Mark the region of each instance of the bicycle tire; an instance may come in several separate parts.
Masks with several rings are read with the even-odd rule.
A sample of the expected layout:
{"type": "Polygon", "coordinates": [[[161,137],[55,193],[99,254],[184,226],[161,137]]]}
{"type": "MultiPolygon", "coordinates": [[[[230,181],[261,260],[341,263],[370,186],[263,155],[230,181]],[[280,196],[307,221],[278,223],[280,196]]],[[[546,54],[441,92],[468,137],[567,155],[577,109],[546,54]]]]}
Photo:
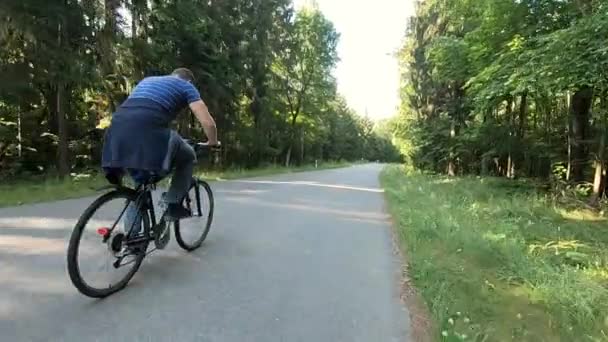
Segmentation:
{"type": "MultiPolygon", "coordinates": [[[[200,247],[206,238],[210,230],[211,225],[213,220],[214,208],[214,198],[213,193],[208,183],[202,180],[195,179],[192,186],[191,186],[190,190],[196,186],[200,187],[199,188],[199,192],[200,196],[206,194],[209,199],[210,206],[209,207],[209,211],[207,214],[207,221],[204,227],[201,237],[191,244],[187,243],[182,237],[180,226],[180,222],[176,221],[174,225],[176,240],[180,247],[187,251],[193,251],[200,247]],[[204,188],[204,192],[200,190],[204,188]]],[[[201,206],[200,199],[194,199],[197,207],[192,209],[194,214],[195,214],[194,210],[196,210],[201,206]]]]}
{"type": "MultiPolygon", "coordinates": [[[[67,266],[69,275],[72,282],[79,292],[86,296],[94,298],[103,298],[123,289],[138,270],[142,262],[145,257],[148,243],[144,243],[142,250],[136,257],[133,267],[124,277],[121,281],[110,287],[102,289],[93,287],[86,283],[81,274],[78,262],[79,249],[83,231],[88,221],[92,218],[96,211],[106,203],[116,199],[122,198],[134,202],[139,194],[135,191],[130,189],[119,189],[107,193],[96,199],[83,213],[79,219],[72,232],[69,243],[67,253],[67,266]]],[[[146,212],[142,217],[142,221],[145,231],[149,231],[150,221],[146,212]]]]}

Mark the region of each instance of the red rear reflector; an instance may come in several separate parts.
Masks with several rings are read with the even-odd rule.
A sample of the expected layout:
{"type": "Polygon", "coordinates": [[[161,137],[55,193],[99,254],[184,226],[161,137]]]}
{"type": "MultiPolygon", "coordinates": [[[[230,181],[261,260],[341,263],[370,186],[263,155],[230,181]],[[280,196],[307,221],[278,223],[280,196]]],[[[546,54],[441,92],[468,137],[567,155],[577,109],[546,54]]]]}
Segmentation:
{"type": "Polygon", "coordinates": [[[110,229],[106,227],[101,227],[103,228],[98,228],[97,231],[98,234],[105,237],[106,236],[110,233],[110,229]]]}

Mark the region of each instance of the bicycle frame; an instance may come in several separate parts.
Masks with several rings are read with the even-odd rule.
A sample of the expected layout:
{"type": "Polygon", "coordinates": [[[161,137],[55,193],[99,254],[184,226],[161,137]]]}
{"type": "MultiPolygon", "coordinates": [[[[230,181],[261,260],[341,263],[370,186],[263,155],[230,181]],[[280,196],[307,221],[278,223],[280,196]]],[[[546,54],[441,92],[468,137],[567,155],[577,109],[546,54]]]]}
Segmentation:
{"type": "MultiPolygon", "coordinates": [[[[139,186],[136,190],[138,194],[133,204],[135,206],[133,210],[136,210],[136,215],[127,233],[127,240],[126,242],[127,246],[134,245],[153,240],[153,239],[150,235],[151,228],[155,227],[157,223],[156,215],[153,202],[152,191],[156,189],[156,184],[152,183],[148,183],[139,186]],[[144,228],[143,235],[139,238],[133,238],[133,234],[135,233],[135,229],[147,213],[149,215],[150,223],[149,225],[144,225],[143,230],[144,228]]],[[[128,203],[123,210],[123,214],[128,208],[131,203],[128,203]]]]}
{"type": "Polygon", "coordinates": [[[156,183],[146,183],[141,185],[140,185],[134,190],[130,188],[121,186],[112,186],[118,189],[125,188],[137,192],[137,196],[134,201],[130,201],[125,205],[117,219],[114,222],[107,235],[104,239],[104,243],[111,235],[111,233],[116,227],[131,205],[134,205],[135,215],[136,215],[126,233],[127,238],[126,245],[135,245],[144,242],[154,240],[150,236],[150,228],[157,225],[156,215],[153,202],[152,191],[156,189],[156,183]],[[131,239],[132,236],[136,227],[141,221],[146,214],[148,214],[150,220],[149,225],[144,225],[144,229],[143,236],[139,238],[131,239]]]}
{"type": "MultiPolygon", "coordinates": [[[[136,211],[135,217],[128,230],[125,228],[127,238],[126,245],[131,245],[154,240],[150,236],[150,229],[157,226],[157,220],[153,202],[152,193],[156,188],[156,184],[162,177],[158,178],[154,177],[142,184],[138,185],[136,189],[126,187],[121,184],[111,185],[101,188],[104,189],[110,188],[121,189],[128,189],[137,193],[137,196],[133,204],[136,211]],[[139,238],[132,238],[135,232],[135,228],[145,214],[149,214],[150,223],[148,227],[144,226],[143,236],[139,238]]],[[[109,238],[112,232],[132,203],[130,202],[125,206],[112,226],[109,230],[110,233],[104,238],[104,242],[109,238]]],[[[196,202],[200,204],[201,196],[198,187],[195,187],[195,194],[196,202]]],[[[196,150],[200,150],[202,145],[198,144],[189,144],[196,150]]],[[[197,212],[198,216],[202,216],[202,211],[199,205],[197,205],[197,212]]],[[[192,182],[199,181],[193,177],[192,182]]],[[[190,202],[187,206],[190,207],[190,202]]]]}

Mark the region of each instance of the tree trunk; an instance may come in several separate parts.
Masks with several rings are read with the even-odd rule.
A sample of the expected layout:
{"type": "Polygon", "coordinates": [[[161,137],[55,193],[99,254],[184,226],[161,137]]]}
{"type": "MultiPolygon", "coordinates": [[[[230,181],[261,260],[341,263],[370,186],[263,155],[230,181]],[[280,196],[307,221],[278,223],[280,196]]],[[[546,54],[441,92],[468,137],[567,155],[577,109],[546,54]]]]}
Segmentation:
{"type": "Polygon", "coordinates": [[[290,166],[290,162],[292,151],[292,146],[290,145],[287,151],[286,156],[285,163],[285,167],[289,167],[290,166]]]}
{"type": "Polygon", "coordinates": [[[533,120],[533,128],[535,132],[538,128],[538,121],[541,110],[542,112],[540,102],[537,98],[535,101],[535,106],[536,106],[534,115],[533,120]]]}
{"type": "Polygon", "coordinates": [[[545,135],[548,135],[549,133],[552,122],[551,121],[551,108],[553,107],[550,102],[545,109],[544,112],[545,116],[544,125],[544,131],[545,135]]]}
{"type": "Polygon", "coordinates": [[[249,54],[251,62],[251,77],[252,85],[250,95],[251,100],[250,111],[252,116],[255,131],[254,138],[254,164],[257,165],[265,159],[268,143],[265,134],[259,134],[265,130],[267,109],[266,99],[268,91],[268,82],[269,60],[271,57],[271,52],[269,48],[269,28],[272,24],[273,19],[264,1],[253,1],[253,26],[251,32],[253,39],[250,46],[249,54]]]}
{"type": "Polygon", "coordinates": [[[56,110],[58,129],[58,140],[57,161],[59,177],[62,179],[69,174],[70,168],[69,169],[68,142],[67,121],[62,107],[63,96],[63,92],[62,85],[58,85],[56,92],[56,110]]]}
{"type": "Polygon", "coordinates": [[[300,140],[300,164],[303,164],[304,162],[304,133],[302,129],[300,140]]]}
{"type": "Polygon", "coordinates": [[[285,163],[285,167],[289,167],[290,164],[293,147],[296,142],[296,126],[297,118],[299,114],[299,108],[294,112],[296,113],[292,112],[291,123],[291,130],[289,140],[289,145],[286,156],[285,163]]]}
{"type": "Polygon", "coordinates": [[[512,155],[511,154],[508,156],[507,165],[507,178],[512,179],[514,179],[516,176],[516,164],[512,155]]]}
{"type": "Polygon", "coordinates": [[[506,101],[505,114],[507,122],[510,126],[511,125],[513,117],[512,114],[514,107],[514,102],[512,98],[510,96],[506,101]]]}
{"type": "Polygon", "coordinates": [[[138,10],[134,0],[132,0],[131,13],[131,38],[134,42],[137,39],[138,35],[138,10]]]}
{"type": "Polygon", "coordinates": [[[488,162],[489,164],[489,159],[486,155],[482,155],[481,160],[481,162],[480,175],[485,176],[487,176],[489,173],[488,162]]]}
{"type": "MultiPolygon", "coordinates": [[[[448,160],[448,166],[447,170],[448,176],[452,177],[456,175],[456,173],[455,156],[454,152],[450,149],[448,160]]],[[[455,119],[452,119],[450,133],[450,140],[452,140],[453,141],[456,136],[456,124],[455,119]]],[[[451,148],[453,149],[453,145],[451,148]]]]}
{"type": "Polygon", "coordinates": [[[603,151],[605,148],[606,131],[603,127],[601,135],[600,142],[597,159],[595,162],[595,170],[593,188],[593,192],[591,198],[591,204],[597,204],[601,197],[604,191],[605,185],[604,175],[605,171],[605,163],[603,153],[603,151]]]}
{"type": "Polygon", "coordinates": [[[118,29],[117,23],[118,9],[120,6],[120,0],[104,0],[104,26],[102,30],[101,40],[100,40],[102,51],[101,65],[104,76],[108,75],[113,73],[116,61],[115,54],[115,49],[116,37],[118,29]]]}
{"type": "MultiPolygon", "coordinates": [[[[101,52],[99,63],[102,75],[103,78],[107,79],[116,73],[116,39],[118,28],[118,10],[120,6],[120,0],[104,0],[104,25],[99,36],[98,44],[101,52]]],[[[111,83],[105,86],[104,92],[109,100],[109,112],[114,112],[118,105],[118,100],[116,97],[116,78],[111,83]]]]}
{"type": "Polygon", "coordinates": [[[253,119],[254,129],[256,133],[254,133],[254,147],[253,145],[254,160],[253,164],[259,164],[261,161],[263,156],[262,149],[262,135],[256,132],[262,132],[261,127],[261,104],[257,94],[257,90],[254,85],[252,98],[252,102],[250,105],[250,111],[252,115],[253,119]]]}
{"type": "MultiPolygon", "coordinates": [[[[64,111],[62,103],[64,86],[59,82],[55,84],[55,111],[57,123],[58,146],[57,153],[57,162],[58,176],[62,179],[69,174],[68,149],[68,138],[66,117],[64,111]]],[[[57,46],[61,49],[63,41],[62,37],[63,35],[63,27],[61,21],[57,28],[57,46]]]]}
{"type": "Polygon", "coordinates": [[[520,103],[519,114],[519,137],[522,138],[525,136],[526,123],[527,115],[527,96],[528,96],[527,92],[524,92],[521,97],[520,103]]]}
{"type": "Polygon", "coordinates": [[[506,167],[505,176],[508,178],[513,178],[515,170],[512,155],[513,145],[515,138],[515,119],[514,108],[515,102],[510,98],[507,102],[506,114],[507,116],[509,130],[508,153],[506,167]]]}
{"type": "Polygon", "coordinates": [[[258,165],[263,159],[267,143],[265,139],[265,135],[259,133],[264,131],[264,104],[263,99],[266,95],[267,91],[265,75],[263,70],[264,66],[257,63],[253,66],[252,74],[254,84],[250,94],[251,99],[250,110],[253,120],[254,128],[256,133],[254,135],[254,157],[253,164],[258,165]]]}
{"type": "Polygon", "coordinates": [[[595,171],[593,187],[593,192],[591,198],[591,203],[595,205],[598,203],[605,189],[606,183],[605,185],[606,162],[604,157],[605,153],[607,130],[607,120],[606,116],[608,115],[608,101],[606,97],[606,93],[601,99],[601,109],[600,132],[598,148],[595,164],[595,171]]]}
{"type": "Polygon", "coordinates": [[[21,115],[22,117],[21,111],[18,111],[17,116],[17,140],[18,144],[17,146],[19,159],[23,158],[22,157],[22,124],[21,115]]]}
{"type": "Polygon", "coordinates": [[[145,49],[147,38],[147,32],[148,0],[131,0],[132,30],[132,54],[133,52],[134,77],[141,78],[144,76],[145,59],[141,56],[145,49]]]}
{"type": "MultiPolygon", "coordinates": [[[[517,164],[514,157],[521,155],[521,150],[516,153],[516,147],[520,146],[522,145],[512,146],[517,142],[521,143],[525,135],[525,131],[527,114],[527,92],[524,92],[520,98],[519,111],[519,122],[516,129],[515,114],[513,110],[509,110],[510,114],[511,138],[507,163],[507,178],[512,179],[516,177],[516,166],[522,159],[520,157],[517,164]]],[[[523,163],[519,166],[523,169],[523,163]]]]}
{"type": "Polygon", "coordinates": [[[576,182],[582,182],[585,178],[585,169],[588,163],[588,153],[586,143],[590,112],[593,96],[593,90],[588,87],[583,87],[573,95],[570,102],[569,147],[569,152],[570,156],[569,161],[570,167],[569,180],[576,182]]]}

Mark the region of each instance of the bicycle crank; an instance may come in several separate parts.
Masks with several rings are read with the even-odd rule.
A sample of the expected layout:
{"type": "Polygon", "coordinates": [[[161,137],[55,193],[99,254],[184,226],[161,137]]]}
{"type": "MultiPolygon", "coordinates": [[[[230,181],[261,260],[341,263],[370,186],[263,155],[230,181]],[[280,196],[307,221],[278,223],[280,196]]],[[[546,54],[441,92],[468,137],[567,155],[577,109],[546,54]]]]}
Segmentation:
{"type": "Polygon", "coordinates": [[[169,223],[164,220],[164,217],[157,225],[152,228],[152,230],[154,233],[154,239],[155,247],[160,250],[164,249],[170,241],[170,234],[169,223]]]}
{"type": "Polygon", "coordinates": [[[119,254],[122,250],[123,241],[125,240],[125,234],[124,234],[120,232],[112,236],[105,237],[107,246],[108,246],[108,249],[112,255],[116,256],[120,255],[119,254]]]}

